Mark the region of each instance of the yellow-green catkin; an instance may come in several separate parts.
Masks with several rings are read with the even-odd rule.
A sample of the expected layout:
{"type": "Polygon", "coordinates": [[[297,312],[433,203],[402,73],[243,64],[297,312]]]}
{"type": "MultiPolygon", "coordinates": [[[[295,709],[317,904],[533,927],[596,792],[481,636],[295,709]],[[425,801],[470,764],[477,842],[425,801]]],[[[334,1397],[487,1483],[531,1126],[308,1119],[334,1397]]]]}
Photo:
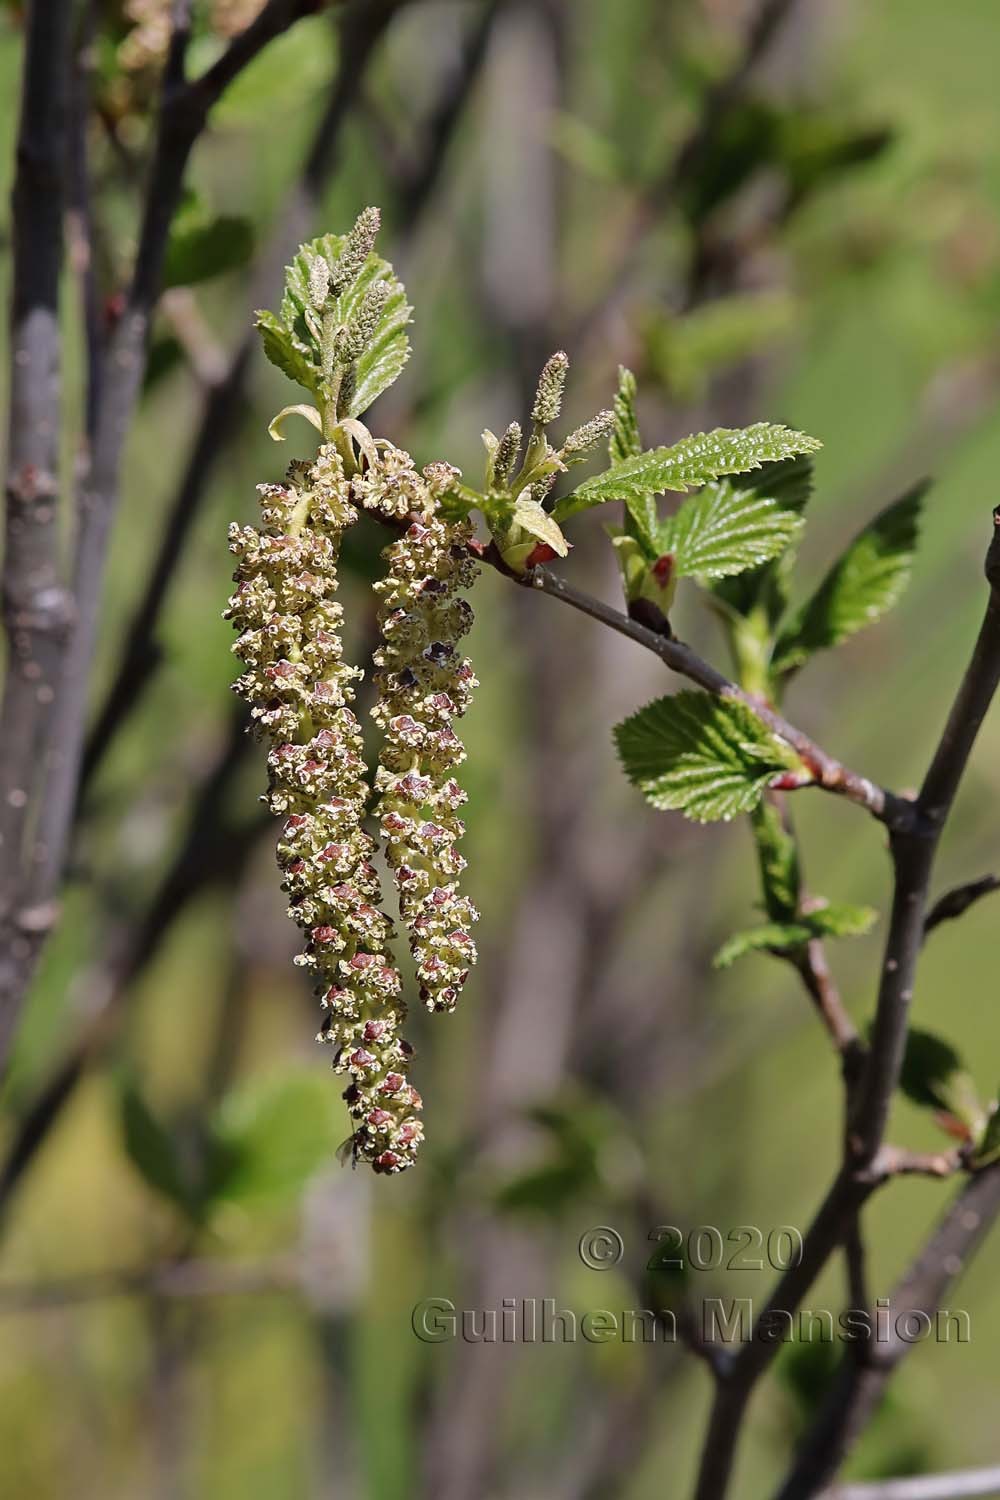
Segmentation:
{"type": "Polygon", "coordinates": [[[467,796],[452,774],[466,756],[453,724],[465,713],[477,682],[470,663],[457,645],[472,626],[473,612],[463,594],[479,571],[470,548],[472,533],[468,523],[443,519],[438,510],[439,497],[458,479],[457,471],[441,463],[417,472],[406,452],[382,444],[378,462],[355,486],[360,502],[406,528],[383,553],[388,572],[374,587],[380,596],[379,622],[383,641],[375,655],[378,700],[372,714],[385,734],[376,779],[380,831],[398,889],[401,917],[407,929],[422,1001],[434,1012],[453,1009],[477,954],[470,930],[479,913],[459,890],[458,879],[466,863],[456,847],[465,827],[457,814],[467,796]]]}
{"type": "Polygon", "coordinates": [[[336,601],[338,553],[343,532],[357,517],[340,455],[332,445],[323,445],[313,462],[292,464],[284,485],[261,485],[262,527],[231,527],[230,547],[238,561],[228,615],[241,634],[234,648],[247,667],[233,687],[251,704],[254,730],[269,743],[267,805],[285,821],[277,852],[291,916],[307,934],[305,950],[297,961],[311,970],[325,1018],[319,1038],[335,1048],[334,1068],[351,1079],[344,1095],[353,1121],[353,1153],[380,1172],[395,1173],[412,1164],[422,1136],[419,1095],[406,1079],[412,1048],[399,1036],[405,1015],[400,978],[389,952],[393,926],[382,911],[374,842],[363,828],[368,792],[360,726],[350,706],[360,672],[342,661],[341,607],[336,601]]]}

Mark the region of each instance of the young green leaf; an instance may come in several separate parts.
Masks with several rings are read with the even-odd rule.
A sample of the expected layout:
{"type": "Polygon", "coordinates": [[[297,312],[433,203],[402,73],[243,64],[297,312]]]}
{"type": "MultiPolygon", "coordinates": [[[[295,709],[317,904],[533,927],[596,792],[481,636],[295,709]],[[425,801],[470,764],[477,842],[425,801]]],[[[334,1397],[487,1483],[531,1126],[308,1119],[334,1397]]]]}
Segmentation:
{"type": "Polygon", "coordinates": [[[842,903],[830,903],[815,908],[801,918],[809,928],[813,936],[835,938],[866,935],[878,919],[878,913],[874,908],[842,903]]]}
{"type": "Polygon", "coordinates": [[[273,313],[262,308],[255,313],[255,325],[260,333],[266,358],[293,381],[315,394],[318,386],[320,373],[318,366],[314,365],[308,346],[300,341],[273,313]]]}
{"type": "Polygon", "coordinates": [[[702,491],[684,502],[675,514],[661,524],[657,536],[658,554],[673,553],[677,576],[720,577],[739,573],[775,558],[798,536],[803,524],[801,517],[791,510],[784,510],[773,500],[725,480],[707,484],[702,491]]]}
{"type": "Polygon", "coordinates": [[[619,382],[613,405],[614,427],[609,443],[609,458],[614,465],[642,453],[636,406],[637,384],[634,374],[624,366],[619,366],[618,372],[619,382]]]}
{"type": "MultiPolygon", "coordinates": [[[[614,427],[608,446],[609,459],[613,465],[622,463],[642,452],[636,405],[637,383],[634,374],[624,366],[618,366],[619,384],[613,405],[614,427]]],[[[651,492],[636,492],[625,496],[625,534],[637,541],[648,559],[653,562],[657,555],[656,540],[659,518],[654,496],[651,492]]]]}
{"type": "Polygon", "coordinates": [[[773,656],[775,674],[792,672],[817,651],[831,647],[878,620],[898,601],[908,580],[917,543],[920,512],[927,483],[920,483],[891,505],[857,535],[826,576],[815,594],[782,631],[773,656]]]}
{"type": "Polygon", "coordinates": [[[801,870],[796,840],[785,824],[781,810],[772,799],[764,799],[750,815],[765,908],[771,922],[787,922],[793,920],[798,909],[801,891],[801,870]]]}
{"type": "Polygon", "coordinates": [[[718,968],[729,967],[739,958],[750,952],[761,951],[783,954],[802,946],[813,938],[854,936],[866,933],[877,919],[877,913],[872,909],[839,904],[817,908],[787,921],[773,921],[733,935],[716,953],[712,963],[718,968]]]}
{"type": "Polygon", "coordinates": [[[714,968],[722,969],[730,967],[740,958],[752,952],[763,952],[785,954],[806,944],[812,935],[808,927],[798,922],[771,922],[733,934],[718,950],[712,960],[714,968]]]}
{"type": "Polygon", "coordinates": [[[741,702],[695,691],[686,691],[654,701],[615,727],[616,744],[626,774],[655,808],[680,810],[695,821],[727,820],[756,806],[770,782],[784,771],[803,771],[797,754],[741,702]]]}
{"type": "Polygon", "coordinates": [[[917,1028],[911,1028],[908,1034],[900,1079],[900,1089],[916,1105],[943,1111],[964,1124],[974,1135],[983,1128],[984,1113],[974,1082],[957,1050],[948,1042],[934,1033],[917,1028]]]}
{"type": "MultiPolygon", "coordinates": [[[[398,376],[409,357],[409,341],[405,331],[412,311],[406,300],[405,290],[388,262],[373,252],[333,302],[333,318],[339,324],[348,328],[359,314],[367,294],[377,281],[386,282],[389,291],[380,309],[377,325],[357,361],[354,390],[345,415],[360,416],[398,376]]],[[[310,280],[313,259],[321,256],[335,277],[340,259],[351,237],[328,234],[302,246],[286,272],[286,286],[281,308],[283,324],[295,335],[298,345],[312,351],[314,363],[319,361],[319,349],[307,315],[311,307],[310,280]]]]}
{"type": "Polygon", "coordinates": [[[548,545],[557,556],[564,557],[568,555],[569,545],[558,525],[538,501],[532,498],[529,491],[525,491],[515,501],[511,518],[513,523],[537,539],[548,545]]]}
{"type": "MultiPolygon", "coordinates": [[[[737,575],[728,575],[711,581],[711,594],[730,621],[752,621],[751,635],[755,656],[765,652],[769,659],[773,634],[787,607],[787,581],[793,557],[792,549],[787,548],[778,558],[737,575]]],[[[738,489],[772,501],[783,511],[802,515],[811,496],[813,485],[813,462],[809,454],[763,466],[758,473],[731,478],[728,482],[738,489]]]]}
{"type": "Polygon", "coordinates": [[[665,491],[684,492],[724,475],[757,469],[766,463],[817,450],[821,445],[816,439],[778,425],[759,423],[742,430],[720,429],[687,437],[671,447],[662,447],[630,457],[588,480],[555,504],[554,513],[559,521],[607,500],[636,498],[665,491]]]}

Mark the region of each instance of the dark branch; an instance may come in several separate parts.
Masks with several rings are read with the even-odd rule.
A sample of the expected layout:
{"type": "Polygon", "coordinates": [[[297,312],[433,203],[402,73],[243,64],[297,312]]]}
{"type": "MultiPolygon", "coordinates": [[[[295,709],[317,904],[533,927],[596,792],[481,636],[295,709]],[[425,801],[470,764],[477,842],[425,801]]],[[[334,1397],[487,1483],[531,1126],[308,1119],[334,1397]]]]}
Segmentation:
{"type": "Polygon", "coordinates": [[[987,895],[1000,889],[1000,878],[993,875],[987,875],[976,880],[955,888],[943,895],[931,908],[924,921],[924,937],[944,922],[959,918],[974,904],[987,895]]]}
{"type": "Polygon", "coordinates": [[[993,536],[987,553],[986,574],[990,587],[985,615],[973,653],[916,803],[920,821],[917,831],[893,831],[891,843],[895,876],[894,900],[867,1068],[859,1090],[859,1103],[851,1126],[860,1165],[870,1162],[879,1148],[901,1068],[917,962],[924,938],[926,905],[933,862],[939,838],[983,720],[1000,682],[1000,533],[995,512],[993,536]]]}
{"type": "Polygon", "coordinates": [[[889,1298],[889,1325],[894,1334],[888,1343],[866,1343],[845,1360],[788,1476],[778,1493],[777,1500],[807,1500],[829,1481],[849,1449],[871,1417],[893,1372],[914,1346],[896,1333],[900,1318],[914,1312],[933,1318],[1000,1214],[1000,1165],[975,1174],[958,1194],[926,1246],[889,1298]]]}
{"type": "Polygon", "coordinates": [[[39,806],[37,770],[48,744],[73,610],[59,560],[60,340],[58,301],[63,251],[67,112],[70,97],[71,0],[36,0],[29,8],[12,211],[13,283],[11,313],[11,364],[2,607],[7,646],[7,664],[0,718],[0,976],[0,1060],[17,1021],[16,980],[24,954],[30,954],[55,915],[49,902],[29,890],[28,876],[40,857],[34,830],[39,806]]]}

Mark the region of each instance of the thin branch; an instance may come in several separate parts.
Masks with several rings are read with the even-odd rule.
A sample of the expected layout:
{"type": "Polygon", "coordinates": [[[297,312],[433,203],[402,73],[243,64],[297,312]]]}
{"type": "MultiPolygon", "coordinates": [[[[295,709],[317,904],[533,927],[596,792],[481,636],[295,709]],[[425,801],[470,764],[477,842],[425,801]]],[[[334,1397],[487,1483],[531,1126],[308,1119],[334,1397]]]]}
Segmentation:
{"type": "MultiPolygon", "coordinates": [[[[162,658],[157,638],[165,600],[217,464],[247,408],[244,392],[258,341],[254,330],[248,328],[232,351],[222,380],[206,388],[201,414],[178,487],[168,510],[150,574],[125,636],[126,643],[106,697],[98,711],[86,746],[81,777],[81,795],[85,792],[116,735],[148,691],[162,658]]],[[[249,310],[270,304],[280,283],[284,267],[307,234],[339,161],[343,126],[358,98],[368,65],[394,16],[409,0],[358,0],[346,6],[341,21],[339,62],[327,101],[302,164],[298,180],[277,215],[275,231],[250,287],[249,310]]],[[[429,200],[436,174],[426,162],[421,174],[425,196],[407,195],[400,218],[401,233],[412,232],[429,200]]],[[[433,151],[445,151],[448,138],[440,133],[433,136],[433,151]]],[[[473,78],[464,76],[468,98],[473,78]]],[[[456,85],[453,80],[448,84],[449,98],[456,85]]],[[[476,52],[478,66],[484,58],[476,52]]]]}
{"type": "Polygon", "coordinates": [[[689,646],[666,634],[659,633],[585,593],[543,567],[535,567],[523,576],[510,573],[488,548],[485,560],[516,582],[556,598],[605,625],[657,655],[666,666],[715,695],[744,703],[770,728],[799,753],[815,780],[809,783],[856,803],[893,830],[913,827],[915,805],[854,772],[819,747],[811,738],[698,656],[689,646]]]}
{"type": "Polygon", "coordinates": [[[875,1411],[891,1375],[915,1345],[900,1336],[898,1329],[907,1327],[907,1314],[934,1319],[948,1294],[1000,1215],[1000,1166],[993,1166],[972,1176],[953,1201],[929,1241],[890,1297],[888,1322],[893,1334],[887,1342],[861,1345],[861,1356],[843,1360],[839,1372],[776,1500],[809,1500],[831,1477],[875,1411]]]}
{"type": "Polygon", "coordinates": [[[176,916],[196,894],[233,878],[268,820],[265,815],[234,828],[224,819],[226,795],[243,765],[251,743],[245,732],[245,715],[241,708],[234,708],[224,745],[194,798],[180,845],[135,930],[123,940],[107,942],[111,952],[94,978],[88,1013],[75,1025],[73,1045],[32,1101],[19,1123],[0,1168],[0,1216],[30,1164],[40,1150],[88,1067],[105,1053],[118,1030],[133,983],[158,954],[176,916]]]}
{"type": "Polygon", "coordinates": [[[901,1066],[917,961],[923,941],[927,895],[938,841],[983,720],[1000,682],[1000,510],[994,513],[994,528],[984,570],[991,589],[980,633],[916,804],[920,823],[914,831],[892,831],[891,844],[895,876],[893,907],[869,1056],[852,1125],[854,1148],[861,1166],[870,1162],[880,1146],[901,1066]]]}
{"type": "Polygon", "coordinates": [[[841,1059],[846,1082],[850,1085],[860,1072],[866,1053],[866,1049],[850,1016],[845,1008],[827,961],[824,944],[820,938],[813,938],[792,962],[798,973],[841,1059]]]}
{"type": "Polygon", "coordinates": [[[1000,877],[990,874],[950,890],[938,899],[926,916],[924,923],[924,938],[939,925],[962,916],[973,905],[985,896],[1000,889],[1000,877]]]}
{"type": "Polygon", "coordinates": [[[217,1259],[179,1259],[144,1268],[126,1268],[95,1272],[48,1282],[0,1285],[0,1316],[81,1305],[96,1300],[123,1297],[149,1296],[167,1299],[196,1299],[267,1293],[300,1293],[303,1289],[303,1268],[294,1256],[277,1256],[258,1264],[240,1264],[217,1259]]]}
{"type": "Polygon", "coordinates": [[[986,1468],[967,1470],[836,1486],[822,1495],[821,1500],[969,1500],[973,1497],[1000,1497],[1000,1464],[986,1468]]]}
{"type": "MultiPolygon", "coordinates": [[[[802,1259],[784,1275],[754,1328],[765,1326],[774,1315],[794,1311],[831,1255],[847,1236],[867,1197],[889,1169],[915,1165],[916,1158],[882,1147],[890,1102],[898,1081],[916,963],[922,943],[925,904],[936,845],[977,734],[1000,677],[1000,542],[996,523],[985,566],[991,592],[981,633],[915,808],[917,819],[907,828],[890,828],[895,878],[893,906],[870,1054],[859,1082],[844,1162],[804,1238],[802,1259]]],[[[740,1350],[726,1379],[718,1385],[702,1459],[695,1500],[722,1500],[728,1487],[739,1434],[753,1387],[776,1354],[776,1342],[753,1338],[740,1350]]],[[[795,1493],[803,1498],[814,1491],[810,1489],[795,1493]]]]}

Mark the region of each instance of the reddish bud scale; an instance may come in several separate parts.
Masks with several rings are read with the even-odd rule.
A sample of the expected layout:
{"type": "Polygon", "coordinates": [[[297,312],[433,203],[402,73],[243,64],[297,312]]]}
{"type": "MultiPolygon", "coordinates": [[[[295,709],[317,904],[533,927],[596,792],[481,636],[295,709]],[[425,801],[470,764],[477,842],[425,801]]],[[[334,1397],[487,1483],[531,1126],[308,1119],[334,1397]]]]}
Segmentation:
{"type": "Polygon", "coordinates": [[[261,486],[262,528],[232,526],[229,543],[238,561],[228,615],[241,634],[235,648],[247,668],[233,687],[250,703],[254,730],[270,742],[268,805],[285,822],[277,853],[292,918],[307,932],[305,951],[296,961],[312,970],[325,1015],[320,1039],[333,1045],[335,1069],[349,1078],[345,1098],[354,1121],[354,1152],[380,1172],[398,1172],[413,1162],[422,1134],[419,1096],[404,1078],[412,1050],[398,1034],[405,1015],[398,974],[387,956],[393,928],[381,909],[379,882],[371,860],[375,845],[362,826],[368,794],[360,726],[350,706],[357,671],[341,662],[340,607],[335,600],[339,546],[344,529],[357,517],[337,450],[325,445],[311,464],[293,464],[285,484],[261,486]]]}

